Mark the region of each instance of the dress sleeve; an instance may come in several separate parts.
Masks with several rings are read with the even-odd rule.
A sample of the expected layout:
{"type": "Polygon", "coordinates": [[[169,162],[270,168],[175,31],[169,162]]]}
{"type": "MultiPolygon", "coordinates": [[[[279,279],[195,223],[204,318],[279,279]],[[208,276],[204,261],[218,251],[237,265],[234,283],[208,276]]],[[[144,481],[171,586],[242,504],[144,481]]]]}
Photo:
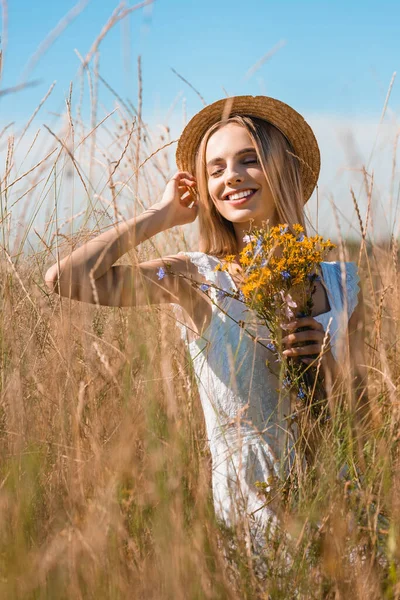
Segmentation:
{"type": "Polygon", "coordinates": [[[183,252],[180,254],[183,254],[189,258],[192,263],[196,266],[199,273],[207,280],[212,283],[217,283],[217,272],[215,271],[215,267],[218,261],[215,258],[201,252],[183,252]]]}
{"type": "Polygon", "coordinates": [[[211,285],[211,299],[218,305],[222,305],[223,301],[217,289],[230,293],[234,292],[235,288],[230,276],[227,272],[220,270],[216,270],[217,265],[220,264],[220,260],[216,257],[199,252],[185,252],[180,254],[185,254],[196,267],[198,271],[211,285]]]}

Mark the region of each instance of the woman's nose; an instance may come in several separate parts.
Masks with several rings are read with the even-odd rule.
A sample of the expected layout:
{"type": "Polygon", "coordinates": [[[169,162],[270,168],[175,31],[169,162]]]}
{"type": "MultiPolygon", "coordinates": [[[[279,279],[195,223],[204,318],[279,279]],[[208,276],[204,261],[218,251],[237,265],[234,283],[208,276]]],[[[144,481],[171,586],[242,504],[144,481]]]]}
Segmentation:
{"type": "Polygon", "coordinates": [[[243,177],[241,174],[234,170],[226,170],[226,175],[225,180],[226,184],[230,184],[239,183],[243,181],[243,177]]]}

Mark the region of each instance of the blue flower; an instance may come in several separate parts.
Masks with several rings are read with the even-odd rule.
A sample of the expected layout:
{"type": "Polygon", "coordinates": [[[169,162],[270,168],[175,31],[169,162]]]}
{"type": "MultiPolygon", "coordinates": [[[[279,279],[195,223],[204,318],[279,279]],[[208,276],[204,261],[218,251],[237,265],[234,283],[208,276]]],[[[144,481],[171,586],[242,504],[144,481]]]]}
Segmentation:
{"type": "Polygon", "coordinates": [[[217,301],[221,302],[222,301],[225,299],[226,295],[227,295],[225,291],[223,290],[218,289],[217,291],[216,289],[216,295],[217,301]]]}
{"type": "Polygon", "coordinates": [[[270,351],[275,352],[276,350],[276,349],[275,345],[271,342],[269,342],[266,346],[270,351]]]}
{"type": "Polygon", "coordinates": [[[303,242],[305,238],[305,237],[304,233],[301,233],[297,239],[298,242],[303,242]]]}
{"type": "Polygon", "coordinates": [[[268,260],[264,258],[261,262],[260,265],[262,267],[264,267],[268,265],[268,260]]]}
{"type": "Polygon", "coordinates": [[[282,382],[283,386],[288,387],[290,387],[292,383],[290,377],[288,376],[286,376],[283,380],[282,382]]]}
{"type": "Polygon", "coordinates": [[[204,283],[200,285],[200,290],[204,292],[206,292],[210,289],[210,285],[204,283]]]}
{"type": "Polygon", "coordinates": [[[291,276],[289,271],[285,270],[281,272],[282,277],[286,280],[290,278],[291,276]]]}
{"type": "Polygon", "coordinates": [[[283,227],[280,227],[280,234],[282,235],[287,233],[289,228],[288,227],[287,225],[283,227]]]}
{"type": "Polygon", "coordinates": [[[258,238],[256,243],[255,250],[255,254],[254,252],[255,257],[263,253],[263,238],[258,238]]]}
{"type": "Polygon", "coordinates": [[[306,394],[303,388],[301,387],[300,387],[298,392],[297,397],[302,400],[306,398],[306,394]]]}
{"type": "Polygon", "coordinates": [[[161,280],[165,277],[167,273],[163,267],[160,267],[157,272],[158,279],[161,280]]]}

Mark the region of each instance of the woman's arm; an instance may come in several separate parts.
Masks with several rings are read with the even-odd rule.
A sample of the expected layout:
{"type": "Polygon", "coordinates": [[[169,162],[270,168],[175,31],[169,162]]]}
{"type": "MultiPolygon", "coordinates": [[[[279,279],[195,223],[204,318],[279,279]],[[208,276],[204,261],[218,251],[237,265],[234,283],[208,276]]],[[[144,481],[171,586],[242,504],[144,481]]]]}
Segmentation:
{"type": "MultiPolygon", "coordinates": [[[[127,306],[146,303],[178,302],[179,290],[179,278],[174,277],[159,279],[157,275],[158,270],[168,259],[160,259],[140,264],[136,266],[114,265],[117,260],[135,246],[159,233],[172,227],[194,221],[197,215],[197,206],[188,207],[191,201],[188,189],[195,186],[194,177],[185,172],[179,172],[168,183],[161,202],[155,205],[136,218],[115,224],[110,230],[94,238],[48,269],[44,279],[51,290],[72,299],[112,306],[127,306]]],[[[170,261],[175,263],[176,268],[185,266],[185,260],[170,256],[170,261]]]]}

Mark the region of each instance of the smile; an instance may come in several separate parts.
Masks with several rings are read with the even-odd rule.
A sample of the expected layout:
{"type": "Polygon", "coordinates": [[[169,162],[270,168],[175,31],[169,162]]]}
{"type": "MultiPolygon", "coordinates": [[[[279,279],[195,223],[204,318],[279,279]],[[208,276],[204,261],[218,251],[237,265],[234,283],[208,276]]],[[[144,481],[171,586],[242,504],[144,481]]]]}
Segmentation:
{"type": "Polygon", "coordinates": [[[238,192],[233,193],[228,195],[225,199],[225,201],[229,201],[231,204],[235,204],[235,205],[244,203],[245,202],[256,193],[257,190],[253,190],[247,189],[249,190],[245,190],[238,192]]]}

